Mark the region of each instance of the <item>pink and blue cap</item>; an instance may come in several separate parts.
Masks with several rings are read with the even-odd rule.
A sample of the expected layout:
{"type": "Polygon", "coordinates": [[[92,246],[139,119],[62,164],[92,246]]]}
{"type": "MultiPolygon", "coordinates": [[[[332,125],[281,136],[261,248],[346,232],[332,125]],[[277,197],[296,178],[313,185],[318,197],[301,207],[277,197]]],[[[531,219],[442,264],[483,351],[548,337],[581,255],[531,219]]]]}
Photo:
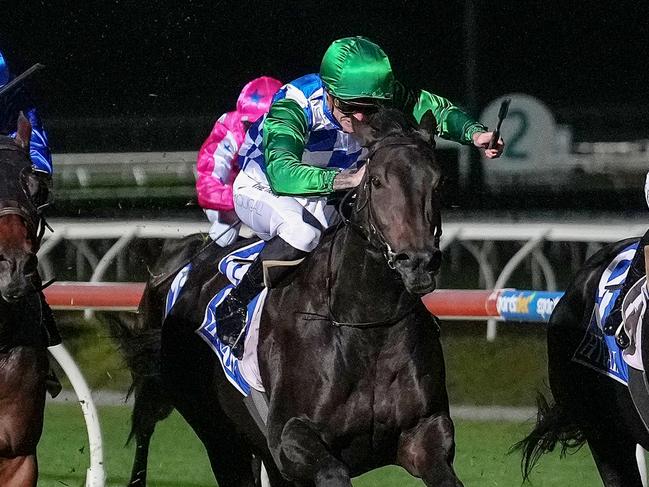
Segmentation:
{"type": "Polygon", "coordinates": [[[254,122],[268,112],[274,95],[283,85],[279,80],[266,76],[262,76],[247,83],[242,90],[237,101],[237,111],[241,121],[254,122]]]}

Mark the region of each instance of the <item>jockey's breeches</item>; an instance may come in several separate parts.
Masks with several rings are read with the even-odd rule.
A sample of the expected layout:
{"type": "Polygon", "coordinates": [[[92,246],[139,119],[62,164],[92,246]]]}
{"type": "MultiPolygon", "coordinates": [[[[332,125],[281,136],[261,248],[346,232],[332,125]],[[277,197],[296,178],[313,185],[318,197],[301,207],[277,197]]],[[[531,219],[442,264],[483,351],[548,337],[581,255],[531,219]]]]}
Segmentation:
{"type": "Polygon", "coordinates": [[[335,208],[327,204],[327,199],[323,197],[309,197],[279,196],[272,193],[271,188],[257,182],[241,171],[233,184],[233,195],[235,210],[242,222],[248,226],[261,238],[265,240],[278,236],[296,249],[306,252],[312,251],[318,243],[324,230],[332,224],[336,217],[335,208]]]}

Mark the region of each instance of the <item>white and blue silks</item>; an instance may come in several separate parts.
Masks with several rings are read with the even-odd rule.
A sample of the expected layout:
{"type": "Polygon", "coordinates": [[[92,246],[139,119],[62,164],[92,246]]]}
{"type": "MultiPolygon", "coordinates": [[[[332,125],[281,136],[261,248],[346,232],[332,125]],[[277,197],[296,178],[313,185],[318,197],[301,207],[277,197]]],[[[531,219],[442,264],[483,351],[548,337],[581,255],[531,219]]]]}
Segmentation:
{"type": "MultiPolygon", "coordinates": [[[[302,109],[306,117],[308,134],[302,157],[302,163],[315,167],[345,169],[355,167],[356,162],[363,159],[363,149],[353,135],[343,132],[340,126],[327,106],[323,82],[318,74],[308,74],[283,86],[275,96],[273,101],[288,99],[295,101],[302,109]]],[[[239,152],[239,164],[245,174],[259,183],[269,186],[264,155],[263,132],[265,116],[250,127],[239,152]]]]}

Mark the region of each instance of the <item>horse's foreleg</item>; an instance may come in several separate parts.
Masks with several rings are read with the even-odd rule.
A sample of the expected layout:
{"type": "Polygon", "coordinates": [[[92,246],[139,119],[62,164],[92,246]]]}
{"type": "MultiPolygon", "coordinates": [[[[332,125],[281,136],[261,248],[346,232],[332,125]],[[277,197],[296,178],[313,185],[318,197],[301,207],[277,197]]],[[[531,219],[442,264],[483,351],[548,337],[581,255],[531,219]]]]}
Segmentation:
{"type": "Polygon", "coordinates": [[[407,470],[411,475],[421,478],[427,486],[444,487],[459,487],[463,485],[457,477],[452,466],[455,452],[454,433],[454,426],[448,415],[443,414],[423,419],[413,428],[403,433],[400,438],[397,455],[398,464],[407,470]]]}
{"type": "Polygon", "coordinates": [[[11,458],[4,458],[0,459],[0,485],[4,487],[33,487],[37,485],[38,471],[36,456],[34,453],[33,455],[19,456],[11,458]]]}
{"type": "Polygon", "coordinates": [[[317,430],[311,422],[302,418],[292,418],[286,423],[281,434],[280,451],[280,461],[282,473],[288,477],[298,481],[313,483],[317,487],[351,487],[351,479],[346,466],[331,453],[317,430]]]}

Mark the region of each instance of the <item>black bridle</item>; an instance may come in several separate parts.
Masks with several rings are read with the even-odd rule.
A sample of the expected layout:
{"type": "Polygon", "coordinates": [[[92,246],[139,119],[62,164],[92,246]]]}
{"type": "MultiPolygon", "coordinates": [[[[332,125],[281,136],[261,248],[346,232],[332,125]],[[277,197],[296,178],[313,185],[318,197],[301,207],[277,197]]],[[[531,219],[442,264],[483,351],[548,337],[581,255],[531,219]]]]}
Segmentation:
{"type": "MultiPolygon", "coordinates": [[[[367,228],[345,216],[344,206],[358,196],[358,188],[353,188],[344,195],[339,204],[338,209],[342,221],[336,226],[328,254],[327,268],[329,273],[326,280],[328,316],[323,316],[316,313],[304,313],[304,314],[329,320],[336,326],[340,327],[365,328],[373,328],[393,325],[412,313],[417,305],[417,299],[402,312],[398,305],[394,314],[387,319],[363,322],[346,322],[336,319],[332,305],[332,269],[333,253],[336,238],[341,228],[348,228],[361,235],[369,245],[382,253],[390,269],[395,270],[395,263],[397,255],[393,250],[383,233],[375,223],[376,219],[372,204],[372,181],[367,171],[362,182],[363,195],[368,195],[363,202],[354,204],[353,214],[358,215],[367,207],[368,211],[367,222],[367,228]]],[[[387,147],[396,146],[402,147],[406,146],[419,147],[410,141],[401,140],[378,144],[371,150],[365,160],[365,164],[370,164],[371,159],[380,150],[387,147]]],[[[436,213],[435,235],[435,247],[439,248],[439,244],[442,232],[441,225],[441,212],[438,206],[436,213]]]]}
{"type": "Polygon", "coordinates": [[[0,189],[0,217],[8,215],[19,215],[24,221],[30,237],[35,246],[35,252],[39,247],[46,228],[51,229],[44,218],[43,211],[50,203],[38,205],[29,190],[29,179],[33,172],[28,154],[9,137],[3,137],[0,141],[0,169],[5,165],[11,165],[13,176],[6,174],[0,189]],[[2,153],[8,151],[24,153],[26,158],[19,161],[7,160],[7,157],[3,157],[2,153]],[[15,180],[10,178],[15,176],[15,180]]]}
{"type": "MultiPolygon", "coordinates": [[[[395,269],[395,264],[397,255],[394,251],[382,232],[375,223],[376,219],[371,201],[372,197],[372,179],[367,172],[362,183],[362,194],[367,195],[365,199],[358,207],[354,207],[353,214],[358,214],[367,207],[368,211],[367,228],[351,219],[344,216],[344,207],[353,199],[358,197],[358,188],[354,188],[347,192],[341,200],[339,204],[338,211],[342,219],[343,224],[353,229],[362,235],[369,245],[382,252],[390,269],[395,269]]],[[[393,141],[383,144],[377,144],[370,152],[364,161],[365,166],[369,166],[371,160],[380,149],[397,146],[402,147],[419,147],[411,142],[403,142],[393,141]]],[[[435,224],[434,245],[438,249],[442,233],[441,218],[441,212],[438,207],[435,213],[435,224]]]]}

